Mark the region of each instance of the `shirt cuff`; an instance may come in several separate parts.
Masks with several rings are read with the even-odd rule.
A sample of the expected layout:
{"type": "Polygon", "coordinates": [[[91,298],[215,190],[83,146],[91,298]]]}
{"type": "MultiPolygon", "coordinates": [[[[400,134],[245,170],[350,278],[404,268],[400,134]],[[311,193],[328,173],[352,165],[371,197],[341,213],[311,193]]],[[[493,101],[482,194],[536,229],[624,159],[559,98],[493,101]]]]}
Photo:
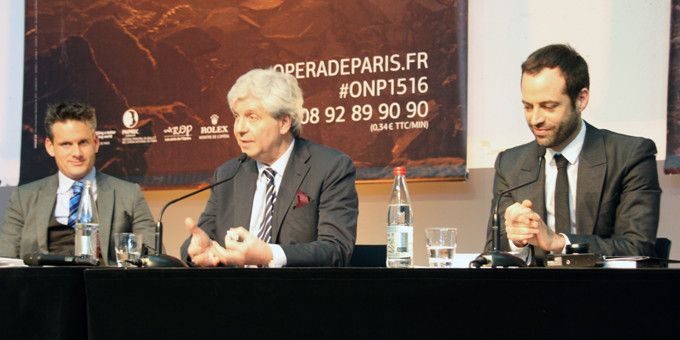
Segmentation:
{"type": "Polygon", "coordinates": [[[269,263],[268,267],[273,268],[280,268],[286,266],[287,262],[287,258],[281,246],[277,244],[268,244],[272,252],[272,259],[269,263]]]}
{"type": "Polygon", "coordinates": [[[514,242],[510,241],[509,242],[510,248],[512,254],[522,259],[528,264],[530,264],[532,260],[532,253],[528,244],[523,247],[519,247],[514,244],[514,242]]]}
{"type": "Polygon", "coordinates": [[[566,254],[566,246],[571,244],[571,243],[569,239],[566,234],[562,233],[558,233],[563,236],[565,240],[565,244],[560,253],[561,254],[566,254]]]}
{"type": "Polygon", "coordinates": [[[510,240],[508,240],[509,246],[510,246],[510,250],[514,252],[519,251],[520,251],[525,248],[526,248],[526,245],[522,247],[520,247],[516,246],[514,242],[510,240]]]}

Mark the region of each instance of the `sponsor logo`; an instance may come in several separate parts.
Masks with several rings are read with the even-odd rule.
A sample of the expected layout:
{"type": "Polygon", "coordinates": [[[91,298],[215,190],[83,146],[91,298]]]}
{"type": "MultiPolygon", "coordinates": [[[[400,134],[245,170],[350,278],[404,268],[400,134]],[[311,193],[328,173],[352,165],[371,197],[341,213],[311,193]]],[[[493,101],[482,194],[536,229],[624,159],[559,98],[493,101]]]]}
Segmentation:
{"type": "Polygon", "coordinates": [[[163,130],[164,136],[164,141],[170,142],[171,141],[188,141],[192,140],[193,125],[189,124],[170,126],[163,130]]]}
{"type": "Polygon", "coordinates": [[[129,129],[135,128],[139,121],[139,116],[137,112],[133,109],[127,109],[129,110],[125,111],[122,117],[122,121],[124,126],[129,129]]]}
{"type": "Polygon", "coordinates": [[[228,125],[218,125],[220,117],[218,114],[213,114],[209,117],[211,125],[209,126],[200,126],[200,135],[198,136],[199,140],[229,139],[229,130],[228,125]]]}
{"type": "Polygon", "coordinates": [[[94,132],[99,139],[100,143],[101,146],[105,146],[110,145],[113,139],[117,132],[116,130],[104,130],[102,131],[98,130],[94,132]]]}
{"type": "Polygon", "coordinates": [[[123,144],[145,144],[156,143],[157,139],[155,135],[145,135],[137,128],[139,121],[139,115],[137,111],[133,109],[128,109],[123,113],[122,118],[122,122],[125,127],[126,128],[121,130],[122,137],[121,142],[123,144]]]}

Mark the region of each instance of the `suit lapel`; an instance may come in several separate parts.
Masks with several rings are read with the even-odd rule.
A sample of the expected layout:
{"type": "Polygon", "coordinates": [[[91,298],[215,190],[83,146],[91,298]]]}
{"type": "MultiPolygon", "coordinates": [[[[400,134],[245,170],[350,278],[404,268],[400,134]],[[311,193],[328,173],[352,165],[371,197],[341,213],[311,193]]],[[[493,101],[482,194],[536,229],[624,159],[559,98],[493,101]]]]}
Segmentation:
{"type": "Polygon", "coordinates": [[[286,215],[295,203],[296,193],[302,182],[306,176],[310,168],[308,162],[310,155],[306,142],[301,139],[296,139],[294,149],[286,168],[281,184],[278,190],[274,211],[272,230],[272,240],[274,243],[278,242],[281,226],[286,215]]]}
{"type": "MultiPolygon", "coordinates": [[[[249,159],[243,164],[242,169],[236,177],[233,187],[234,191],[230,198],[233,200],[235,205],[233,226],[242,226],[248,230],[250,226],[250,222],[254,196],[256,188],[256,182],[258,177],[257,162],[251,159],[249,159]]],[[[219,229],[224,226],[218,226],[219,229]]],[[[228,228],[232,226],[226,226],[228,228]]]]}
{"type": "MultiPolygon", "coordinates": [[[[522,166],[517,176],[517,181],[512,185],[518,185],[523,183],[527,183],[535,179],[538,170],[538,178],[537,182],[517,190],[515,200],[521,203],[525,199],[532,201],[532,210],[539,214],[544,221],[546,220],[545,197],[545,156],[539,157],[540,152],[545,153],[544,149],[540,148],[535,141],[532,145],[531,152],[526,153],[522,162],[522,166]]],[[[539,248],[534,248],[534,258],[541,259],[545,256],[545,252],[539,248]]]]}
{"type": "Polygon", "coordinates": [[[98,172],[96,173],[97,188],[97,207],[100,220],[99,230],[100,244],[103,259],[108,259],[108,254],[112,227],[113,209],[115,201],[115,189],[110,185],[106,176],[98,172]]]}
{"type": "Polygon", "coordinates": [[[536,172],[539,171],[539,177],[537,182],[531,185],[518,189],[516,199],[521,203],[525,198],[531,201],[533,205],[533,210],[541,216],[545,220],[546,215],[545,206],[545,165],[543,158],[538,158],[539,147],[535,143],[532,152],[526,154],[520,171],[518,175],[518,179],[515,185],[530,182],[536,178],[536,172]]]}
{"type": "Polygon", "coordinates": [[[577,234],[592,234],[600,206],[605,176],[607,168],[607,162],[604,141],[601,132],[592,126],[586,123],[586,136],[579,160],[576,200],[576,218],[577,234]]]}
{"type": "Polygon", "coordinates": [[[50,219],[53,215],[55,206],[59,180],[58,179],[58,174],[55,174],[48,179],[44,186],[40,188],[38,195],[36,204],[37,212],[35,216],[35,222],[38,245],[40,251],[46,253],[48,252],[48,230],[50,219]]]}

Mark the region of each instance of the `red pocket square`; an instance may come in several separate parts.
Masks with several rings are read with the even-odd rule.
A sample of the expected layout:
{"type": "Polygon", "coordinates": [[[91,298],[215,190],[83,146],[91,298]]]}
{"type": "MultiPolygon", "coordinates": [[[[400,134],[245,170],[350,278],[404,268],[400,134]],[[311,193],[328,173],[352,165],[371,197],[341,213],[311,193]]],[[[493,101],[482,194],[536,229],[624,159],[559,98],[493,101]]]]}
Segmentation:
{"type": "Polygon", "coordinates": [[[296,194],[296,202],[294,208],[295,209],[300,208],[306,206],[309,202],[310,198],[307,194],[299,190],[296,194]]]}

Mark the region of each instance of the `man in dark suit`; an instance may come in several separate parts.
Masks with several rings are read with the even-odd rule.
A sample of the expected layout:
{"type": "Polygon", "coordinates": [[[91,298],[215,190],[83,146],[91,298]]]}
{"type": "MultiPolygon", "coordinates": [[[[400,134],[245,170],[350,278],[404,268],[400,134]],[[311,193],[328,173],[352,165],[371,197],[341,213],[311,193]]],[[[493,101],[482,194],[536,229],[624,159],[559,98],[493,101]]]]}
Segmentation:
{"type": "Polygon", "coordinates": [[[143,240],[147,243],[153,242],[155,229],[153,218],[138,185],[115,178],[96,171],[94,164],[99,145],[99,140],[95,133],[96,127],[96,117],[94,108],[83,104],[69,103],[49,106],[45,120],[45,130],[47,135],[45,142],[47,152],[54,158],[59,170],[57,174],[20,186],[12,193],[0,234],[0,257],[20,257],[37,252],[70,255],[74,254],[74,232],[73,219],[70,202],[74,194],[74,183],[90,181],[96,199],[100,221],[99,230],[101,254],[104,264],[115,264],[116,260],[112,237],[113,233],[130,232],[143,235],[143,240]]]}
{"type": "Polygon", "coordinates": [[[300,138],[300,119],[303,103],[302,92],[293,76],[271,70],[254,69],[240,77],[228,93],[228,101],[234,116],[234,135],[245,156],[228,161],[217,169],[213,180],[217,181],[233,176],[231,180],[214,188],[206,207],[197,224],[188,218],[186,223],[192,234],[181,247],[182,258],[198,266],[234,265],[238,266],[249,265],[278,267],[287,266],[348,266],[355,242],[358,200],[355,188],[355,169],[350,158],[341,152],[300,138]]]}
{"type": "MultiPolygon", "coordinates": [[[[582,120],[581,113],[587,106],[589,98],[589,77],[586,61],[575,51],[567,45],[550,45],[533,52],[522,65],[521,93],[527,122],[535,137],[535,141],[501,152],[495,162],[494,201],[503,190],[534,180],[538,173],[538,181],[501,197],[501,249],[517,251],[530,258],[532,248],[539,261],[546,252],[563,253],[568,243],[588,244],[590,252],[606,255],[654,255],[654,246],[658,224],[661,189],[659,185],[655,158],[656,148],[652,140],[628,136],[596,128],[582,120]]],[[[489,250],[492,236],[490,227],[486,245],[489,250]]]]}

